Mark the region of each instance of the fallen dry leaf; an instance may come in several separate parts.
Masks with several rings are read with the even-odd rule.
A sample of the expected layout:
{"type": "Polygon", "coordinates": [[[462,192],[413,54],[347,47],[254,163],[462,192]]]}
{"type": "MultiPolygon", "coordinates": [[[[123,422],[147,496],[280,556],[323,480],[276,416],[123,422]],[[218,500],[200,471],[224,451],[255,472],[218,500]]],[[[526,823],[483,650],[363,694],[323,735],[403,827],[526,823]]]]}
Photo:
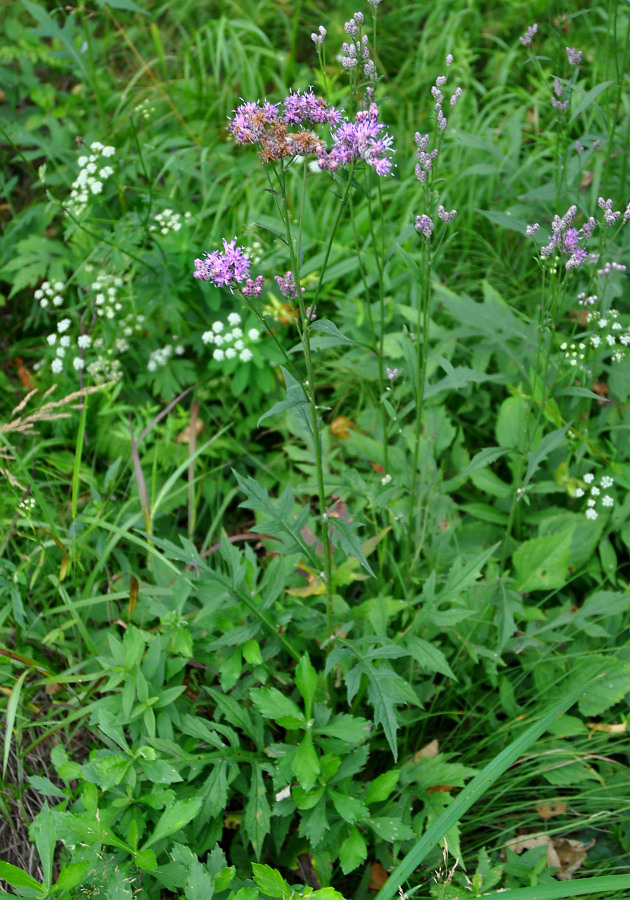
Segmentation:
{"type": "Polygon", "coordinates": [[[587,723],[587,727],[593,731],[599,732],[603,732],[611,734],[621,734],[626,732],[627,728],[627,722],[621,722],[619,723],[587,723]]]}
{"type": "Polygon", "coordinates": [[[338,416],[331,422],[330,429],[334,436],[341,440],[347,440],[350,436],[350,430],[356,427],[353,421],[349,418],[345,416],[338,416]]]}
{"type": "Polygon", "coordinates": [[[435,785],[427,788],[427,794],[442,793],[447,793],[455,789],[456,786],[452,785],[435,785]]]}
{"type": "Polygon", "coordinates": [[[539,816],[544,819],[549,819],[561,814],[565,813],[569,804],[558,801],[553,804],[540,801],[536,805],[536,810],[539,816]]]}
{"type": "Polygon", "coordinates": [[[583,174],[582,178],[580,182],[580,189],[584,190],[589,187],[592,182],[595,174],[591,171],[586,170],[583,174]]]}
{"type": "MultiPolygon", "coordinates": [[[[188,443],[190,436],[190,425],[188,425],[179,433],[175,439],[175,443],[188,443]]],[[[203,421],[197,418],[195,421],[195,428],[196,436],[199,437],[204,427],[203,421]]]]}
{"type": "Polygon", "coordinates": [[[439,752],[439,743],[438,739],[433,739],[414,754],[414,761],[419,761],[417,760],[423,758],[425,759],[435,757],[439,752]]]}
{"type": "Polygon", "coordinates": [[[371,864],[370,871],[370,877],[368,889],[369,893],[376,893],[380,890],[387,880],[388,876],[386,871],[380,862],[375,862],[371,864]]]}
{"type": "Polygon", "coordinates": [[[546,846],[548,862],[551,867],[557,870],[554,875],[560,880],[570,880],[575,872],[581,867],[587,855],[587,851],[596,843],[595,839],[586,845],[576,840],[564,837],[553,839],[549,835],[540,833],[522,835],[507,842],[506,847],[518,854],[537,847],[546,846]]]}

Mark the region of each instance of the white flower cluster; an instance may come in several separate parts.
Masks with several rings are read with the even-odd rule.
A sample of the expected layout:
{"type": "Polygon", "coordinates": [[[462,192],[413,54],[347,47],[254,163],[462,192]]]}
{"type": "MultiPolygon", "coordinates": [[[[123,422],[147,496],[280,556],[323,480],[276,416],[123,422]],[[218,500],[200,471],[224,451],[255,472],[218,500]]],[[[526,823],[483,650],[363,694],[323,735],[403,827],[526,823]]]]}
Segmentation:
{"type": "Polygon", "coordinates": [[[80,216],[86,209],[91,196],[102,193],[104,182],[115,172],[110,165],[102,165],[104,158],[112,157],[116,151],[114,147],[104,145],[100,142],[96,141],[91,143],[89,148],[91,152],[89,156],[81,155],[78,160],[79,173],[73,184],[67,203],[68,210],[75,216],[80,216]]]}
{"type": "Polygon", "coordinates": [[[589,312],[586,317],[590,325],[596,325],[601,333],[596,332],[589,337],[589,343],[594,349],[603,348],[611,351],[612,362],[621,362],[625,357],[626,349],[630,344],[630,328],[625,328],[619,320],[619,313],[611,308],[607,313],[589,312]]]}
{"type": "Polygon", "coordinates": [[[593,306],[599,298],[597,294],[588,295],[587,297],[586,292],[581,292],[578,296],[578,304],[585,306],[593,306]]]}
{"type": "Polygon", "coordinates": [[[627,268],[626,265],[613,262],[606,262],[602,268],[597,270],[597,275],[601,277],[610,274],[612,271],[625,272],[627,268]]]}
{"type": "MultiPolygon", "coordinates": [[[[154,232],[159,231],[163,235],[167,235],[171,232],[178,232],[182,226],[182,215],[176,212],[168,208],[158,213],[154,217],[154,224],[150,224],[149,231],[154,232]]],[[[188,210],[184,215],[184,220],[191,219],[191,214],[188,210]]]]}
{"type": "MultiPolygon", "coordinates": [[[[151,352],[147,365],[148,372],[155,372],[158,368],[166,365],[168,361],[174,354],[180,356],[185,353],[185,349],[183,345],[174,343],[175,344],[168,344],[151,352]]],[[[177,341],[177,337],[173,335],[173,341],[177,341]]]]}
{"type": "Polygon", "coordinates": [[[579,487],[575,489],[574,496],[581,499],[588,492],[588,496],[585,512],[586,518],[593,520],[598,519],[598,513],[596,507],[598,502],[605,508],[611,508],[614,504],[614,498],[609,494],[602,494],[602,490],[606,490],[613,487],[614,483],[614,479],[609,476],[602,476],[599,482],[599,486],[594,484],[595,478],[594,474],[590,472],[584,475],[582,480],[586,488],[579,487]]]}
{"type": "Polygon", "coordinates": [[[95,295],[95,310],[98,316],[110,319],[114,319],[116,313],[122,310],[123,306],[118,297],[119,288],[123,286],[123,280],[119,277],[101,272],[90,286],[95,295]]]}
{"type": "Polygon", "coordinates": [[[122,378],[123,372],[122,365],[119,359],[116,357],[104,355],[99,355],[96,359],[87,366],[87,370],[96,383],[99,384],[107,382],[118,381],[122,378]]]}
{"type": "Polygon", "coordinates": [[[151,114],[155,111],[155,107],[150,105],[149,99],[145,99],[134,107],[134,112],[140,115],[144,120],[149,119],[151,114]]]}
{"type": "Polygon", "coordinates": [[[62,318],[57,325],[57,331],[48,335],[46,339],[48,346],[54,349],[54,357],[51,363],[51,369],[54,374],[60,374],[64,368],[64,362],[67,354],[72,355],[72,364],[77,371],[83,369],[85,364],[84,359],[77,351],[89,347],[92,340],[89,335],[80,335],[77,340],[73,356],[72,337],[68,332],[72,323],[70,318],[62,318]]]}
{"type": "Polygon", "coordinates": [[[20,501],[18,508],[24,512],[27,516],[32,513],[35,507],[36,503],[35,499],[29,496],[20,501]]]}
{"type": "Polygon", "coordinates": [[[582,369],[586,368],[584,364],[585,355],[584,351],[586,347],[585,343],[580,343],[577,345],[574,343],[569,344],[564,342],[560,345],[560,349],[564,352],[564,359],[572,366],[582,369]]]}
{"type": "Polygon", "coordinates": [[[252,327],[245,335],[241,327],[241,317],[237,312],[229,313],[228,320],[231,330],[226,331],[223,321],[215,321],[212,325],[210,330],[202,333],[202,340],[204,344],[212,344],[216,347],[213,352],[213,359],[218,362],[237,358],[243,362],[249,362],[253,357],[252,350],[245,344],[258,342],[261,333],[252,327]]]}
{"type": "Polygon", "coordinates": [[[63,304],[63,298],[62,293],[65,288],[65,284],[61,282],[57,282],[53,284],[45,280],[39,289],[34,292],[34,296],[39,302],[41,308],[44,309],[48,307],[51,302],[53,306],[58,307],[63,304]]]}

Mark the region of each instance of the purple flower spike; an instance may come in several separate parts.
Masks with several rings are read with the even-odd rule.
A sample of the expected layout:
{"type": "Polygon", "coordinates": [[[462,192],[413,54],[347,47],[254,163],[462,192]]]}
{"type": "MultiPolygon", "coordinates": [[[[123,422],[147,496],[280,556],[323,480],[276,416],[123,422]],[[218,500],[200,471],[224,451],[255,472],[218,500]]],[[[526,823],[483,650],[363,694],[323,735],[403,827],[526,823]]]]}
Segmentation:
{"type": "Polygon", "coordinates": [[[421,216],[417,216],[415,220],[415,230],[427,239],[431,237],[434,225],[433,220],[426,214],[421,216]]]}
{"type": "Polygon", "coordinates": [[[566,47],[565,49],[567,54],[569,64],[573,66],[580,66],[583,54],[582,51],[577,50],[573,48],[566,47]]]}
{"type": "Polygon", "coordinates": [[[254,280],[248,278],[245,285],[242,289],[242,293],[244,297],[249,298],[260,296],[264,282],[264,276],[260,275],[254,280]]]}
{"type": "Polygon", "coordinates": [[[537,33],[538,27],[536,23],[535,23],[527,29],[524,35],[519,38],[520,43],[524,46],[530,46],[532,42],[534,35],[537,33]]]}
{"type": "MultiPolygon", "coordinates": [[[[278,276],[274,276],[276,282],[282,294],[289,299],[293,299],[297,298],[297,288],[291,271],[287,271],[284,277],[278,276]]],[[[302,293],[304,293],[305,288],[302,288],[302,293]]]]}
{"type": "Polygon", "coordinates": [[[244,254],[241,248],[236,246],[236,238],[229,242],[223,239],[223,253],[216,251],[205,254],[205,258],[195,260],[195,266],[194,277],[203,281],[210,281],[218,287],[227,287],[231,289],[235,283],[242,282],[247,278],[249,273],[250,261],[244,254]]]}

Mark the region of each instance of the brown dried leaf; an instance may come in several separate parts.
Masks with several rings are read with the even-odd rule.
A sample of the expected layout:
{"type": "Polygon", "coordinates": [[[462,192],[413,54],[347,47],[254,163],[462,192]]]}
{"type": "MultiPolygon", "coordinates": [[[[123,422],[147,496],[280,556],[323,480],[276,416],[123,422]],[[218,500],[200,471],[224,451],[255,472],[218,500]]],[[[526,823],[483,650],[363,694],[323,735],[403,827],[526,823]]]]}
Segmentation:
{"type": "Polygon", "coordinates": [[[383,866],[380,862],[375,862],[371,864],[370,871],[370,877],[368,889],[369,893],[377,893],[384,885],[388,878],[387,873],[383,866]]]}
{"type": "MultiPolygon", "coordinates": [[[[175,439],[175,443],[188,443],[190,438],[190,425],[188,425],[179,433],[175,439]]],[[[195,421],[195,427],[196,437],[199,437],[204,427],[204,424],[202,420],[197,418],[195,421]]]]}
{"type": "Polygon", "coordinates": [[[593,731],[614,734],[622,734],[626,732],[627,728],[627,722],[621,722],[619,723],[587,723],[587,727],[593,731]]]}
{"type": "Polygon", "coordinates": [[[414,754],[414,761],[417,761],[422,758],[426,759],[434,757],[439,753],[439,743],[438,739],[433,739],[414,754]]]}
{"type": "Polygon", "coordinates": [[[564,837],[553,839],[547,834],[538,833],[534,834],[527,834],[507,842],[506,846],[518,854],[537,847],[546,846],[548,862],[551,868],[557,869],[556,876],[559,880],[570,880],[575,872],[581,867],[586,857],[588,851],[595,843],[595,839],[586,845],[576,840],[564,837]]]}
{"type": "Polygon", "coordinates": [[[330,429],[334,436],[341,440],[347,440],[350,436],[350,430],[356,427],[352,420],[345,416],[338,416],[331,422],[330,429]]]}
{"type": "Polygon", "coordinates": [[[452,790],[454,790],[456,786],[452,785],[435,785],[427,788],[427,794],[442,793],[448,793],[452,790]]]}
{"type": "Polygon", "coordinates": [[[592,182],[595,174],[591,171],[586,170],[583,174],[582,178],[580,182],[580,189],[585,190],[590,186],[592,182]]]}
{"type": "Polygon", "coordinates": [[[536,805],[536,811],[540,817],[546,820],[565,813],[569,804],[557,801],[555,803],[539,801],[536,805]]]}

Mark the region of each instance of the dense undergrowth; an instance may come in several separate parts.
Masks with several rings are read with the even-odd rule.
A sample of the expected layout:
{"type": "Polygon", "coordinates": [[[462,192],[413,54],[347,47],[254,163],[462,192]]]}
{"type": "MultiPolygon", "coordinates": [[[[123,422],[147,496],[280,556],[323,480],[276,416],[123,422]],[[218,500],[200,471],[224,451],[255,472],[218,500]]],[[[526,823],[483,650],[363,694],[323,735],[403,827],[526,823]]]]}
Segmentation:
{"type": "Polygon", "coordinates": [[[0,522],[0,707],[3,725],[0,876],[10,893],[28,897],[239,899],[410,895],[445,900],[507,892],[505,899],[630,895],[630,743],[628,739],[630,590],[630,307],[626,267],[630,248],[630,9],[626,2],[488,4],[480,0],[365,4],[259,0],[151,3],[116,0],[76,6],[7,0],[0,48],[0,522]]]}

